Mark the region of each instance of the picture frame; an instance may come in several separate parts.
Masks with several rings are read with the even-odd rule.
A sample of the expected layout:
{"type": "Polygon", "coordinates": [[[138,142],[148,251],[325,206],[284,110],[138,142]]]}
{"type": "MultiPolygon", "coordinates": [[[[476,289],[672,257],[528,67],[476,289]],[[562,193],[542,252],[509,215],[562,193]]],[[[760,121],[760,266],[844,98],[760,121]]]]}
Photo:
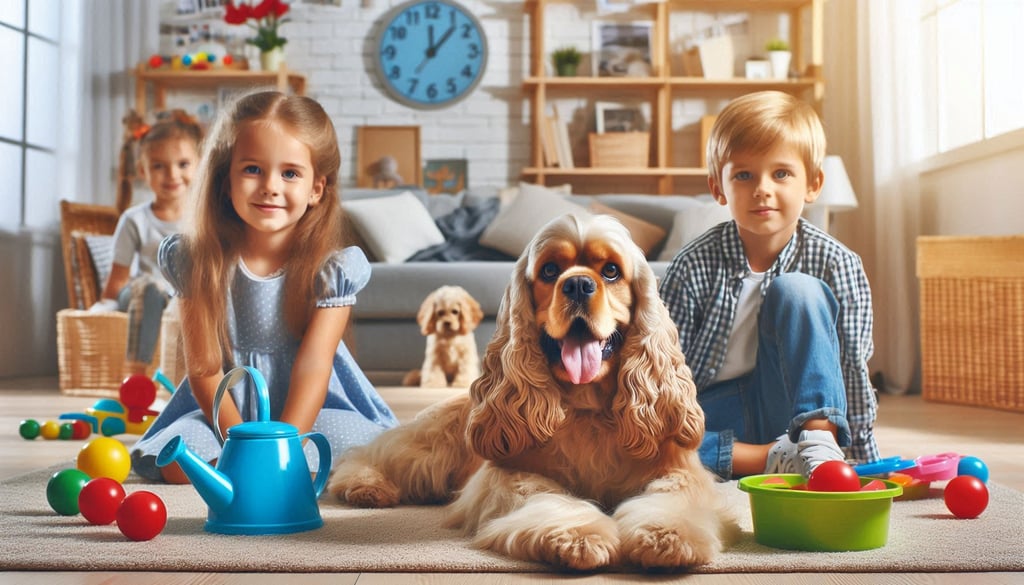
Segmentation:
{"type": "Polygon", "coordinates": [[[592,42],[593,50],[593,75],[600,77],[643,77],[652,75],[652,43],[653,21],[606,22],[598,21],[593,24],[592,42]]]}
{"type": "Polygon", "coordinates": [[[601,134],[608,132],[633,132],[646,130],[646,121],[641,110],[636,107],[632,107],[610,102],[595,102],[596,133],[601,134]]]}
{"type": "Polygon", "coordinates": [[[423,186],[429,195],[433,195],[445,193],[450,194],[456,194],[465,190],[468,186],[468,159],[428,159],[423,172],[423,186]]]}
{"type": "Polygon", "coordinates": [[[406,185],[422,186],[422,167],[420,149],[420,126],[357,126],[356,131],[356,183],[359,188],[391,188],[406,185]]]}
{"type": "Polygon", "coordinates": [[[745,63],[745,79],[769,79],[771,76],[771,65],[769,61],[761,59],[748,59],[745,63]]]}

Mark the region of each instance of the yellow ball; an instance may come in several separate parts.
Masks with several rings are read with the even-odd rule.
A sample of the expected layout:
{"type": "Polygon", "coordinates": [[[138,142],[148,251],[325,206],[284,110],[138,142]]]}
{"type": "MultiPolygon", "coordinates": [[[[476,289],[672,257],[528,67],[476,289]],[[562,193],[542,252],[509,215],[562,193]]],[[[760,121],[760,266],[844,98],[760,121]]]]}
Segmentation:
{"type": "Polygon", "coordinates": [[[77,468],[87,474],[92,478],[106,477],[122,483],[127,479],[131,467],[129,451],[119,440],[108,437],[98,437],[82,447],[77,458],[77,468]]]}
{"type": "Polygon", "coordinates": [[[45,439],[52,440],[58,438],[60,433],[60,424],[54,421],[46,421],[40,428],[40,435],[45,439]]]}

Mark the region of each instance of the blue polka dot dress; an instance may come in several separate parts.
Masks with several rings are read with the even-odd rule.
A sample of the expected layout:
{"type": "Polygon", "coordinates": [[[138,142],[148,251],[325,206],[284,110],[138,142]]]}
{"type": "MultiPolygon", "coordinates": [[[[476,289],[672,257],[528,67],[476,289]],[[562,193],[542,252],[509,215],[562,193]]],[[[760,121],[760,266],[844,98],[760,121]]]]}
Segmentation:
{"type": "MultiPolygon", "coordinates": [[[[261,277],[251,274],[240,261],[232,276],[228,302],[229,330],[233,345],[234,366],[253,366],[264,376],[268,386],[272,419],[278,420],[285,404],[292,368],[300,343],[288,330],[284,320],[284,273],[261,277]]],[[[326,399],[312,430],[327,436],[334,458],[351,446],[365,444],[385,430],[398,424],[396,418],[361,370],[344,344],[340,343],[336,351],[326,399]]],[[[158,480],[162,477],[155,463],[156,456],[170,439],[180,434],[189,448],[205,461],[219,458],[221,445],[197,403],[186,378],[177,389],[163,411],[132,449],[133,471],[148,479],[158,480]]],[[[353,247],[335,252],[326,262],[320,274],[318,308],[354,305],[356,295],[369,281],[370,265],[360,248],[353,247]]],[[[165,277],[179,291],[182,280],[182,268],[188,265],[180,234],[165,239],[160,248],[158,258],[165,277]]],[[[256,402],[251,381],[247,376],[230,391],[244,420],[256,420],[256,402]]],[[[311,471],[317,471],[319,458],[315,445],[308,441],[305,451],[311,471]]]]}

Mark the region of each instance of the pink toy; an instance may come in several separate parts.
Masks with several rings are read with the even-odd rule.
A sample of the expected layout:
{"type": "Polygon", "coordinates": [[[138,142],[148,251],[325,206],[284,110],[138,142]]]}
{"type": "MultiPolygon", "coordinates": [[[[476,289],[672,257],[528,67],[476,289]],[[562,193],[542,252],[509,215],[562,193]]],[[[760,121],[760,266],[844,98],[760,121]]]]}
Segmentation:
{"type": "Polygon", "coordinates": [[[915,459],[916,466],[904,470],[901,472],[916,479],[928,482],[933,481],[948,480],[957,476],[957,469],[960,458],[960,454],[949,452],[934,455],[922,456],[915,459]]]}

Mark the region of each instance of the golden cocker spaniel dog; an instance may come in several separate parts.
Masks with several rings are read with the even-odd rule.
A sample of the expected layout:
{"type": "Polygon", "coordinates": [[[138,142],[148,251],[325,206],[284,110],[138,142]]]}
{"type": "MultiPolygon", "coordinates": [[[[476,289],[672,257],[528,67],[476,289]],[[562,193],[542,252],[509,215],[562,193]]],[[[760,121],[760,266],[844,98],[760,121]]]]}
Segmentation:
{"type": "Polygon", "coordinates": [[[425,356],[421,369],[409,372],[403,380],[403,385],[427,387],[468,387],[480,374],[480,362],[473,332],[482,320],[483,314],[479,303],[461,286],[441,286],[424,299],[417,316],[417,321],[426,340],[425,356]]]}
{"type": "Polygon", "coordinates": [[[449,502],[447,523],[472,535],[476,546],[523,560],[541,561],[576,570],[590,570],[615,564],[654,568],[688,567],[707,563],[738,531],[738,526],[696,454],[704,432],[704,417],[670,317],[658,295],[653,272],[623,226],[610,216],[564,216],[544,226],[518,261],[500,307],[496,332],[485,352],[482,373],[468,393],[430,407],[412,421],[342,455],[332,475],[328,489],[340,499],[360,507],[449,502]]]}

